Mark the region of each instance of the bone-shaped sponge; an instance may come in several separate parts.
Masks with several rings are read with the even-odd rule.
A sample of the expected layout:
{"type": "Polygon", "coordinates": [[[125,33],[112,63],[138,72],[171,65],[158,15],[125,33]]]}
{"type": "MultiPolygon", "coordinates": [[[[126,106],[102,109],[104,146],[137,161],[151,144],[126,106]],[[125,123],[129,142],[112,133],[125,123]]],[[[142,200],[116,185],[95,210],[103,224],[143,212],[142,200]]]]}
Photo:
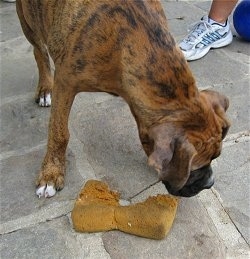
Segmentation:
{"type": "Polygon", "coordinates": [[[121,231],[139,236],[155,239],[163,239],[169,231],[174,221],[178,203],[178,199],[168,195],[158,195],[153,197],[149,197],[146,201],[126,206],[119,206],[119,195],[117,192],[111,191],[106,183],[94,180],[89,180],[81,191],[78,198],[75,203],[74,208],[71,214],[73,225],[75,230],[81,232],[96,232],[113,230],[117,229],[121,231]]]}

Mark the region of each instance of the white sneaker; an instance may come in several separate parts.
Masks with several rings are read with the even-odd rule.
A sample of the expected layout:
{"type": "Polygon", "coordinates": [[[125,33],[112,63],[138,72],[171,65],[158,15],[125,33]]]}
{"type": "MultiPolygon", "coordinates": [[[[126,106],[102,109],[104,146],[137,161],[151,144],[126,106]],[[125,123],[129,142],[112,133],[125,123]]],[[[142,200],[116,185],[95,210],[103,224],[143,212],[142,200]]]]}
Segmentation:
{"type": "Polygon", "coordinates": [[[211,48],[218,48],[226,46],[231,43],[233,38],[229,23],[227,20],[224,26],[218,23],[214,23],[210,24],[208,16],[204,16],[198,23],[192,24],[190,30],[189,28],[190,33],[179,43],[179,47],[180,47],[187,61],[195,60],[199,59],[206,55],[211,48]]]}
{"type": "Polygon", "coordinates": [[[2,1],[11,3],[16,2],[16,0],[2,0],[2,1]]]}

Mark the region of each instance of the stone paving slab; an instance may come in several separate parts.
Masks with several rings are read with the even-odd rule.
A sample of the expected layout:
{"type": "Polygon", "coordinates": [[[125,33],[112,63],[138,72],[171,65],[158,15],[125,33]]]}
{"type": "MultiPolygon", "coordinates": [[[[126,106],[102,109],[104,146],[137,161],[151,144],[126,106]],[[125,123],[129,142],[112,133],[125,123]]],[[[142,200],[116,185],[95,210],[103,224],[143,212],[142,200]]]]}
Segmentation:
{"type": "MultiPolygon", "coordinates": [[[[1,185],[0,191],[1,203],[1,223],[5,223],[10,222],[34,213],[42,213],[55,203],[69,201],[73,202],[83,184],[83,180],[76,168],[74,156],[69,149],[67,159],[68,157],[64,191],[57,194],[57,199],[38,199],[35,193],[35,182],[37,175],[37,173],[44,155],[44,150],[46,146],[42,145],[38,150],[34,149],[27,153],[22,155],[13,155],[8,158],[2,160],[1,165],[1,179],[0,177],[1,185]]],[[[46,218],[41,217],[40,221],[46,221],[46,218]]]]}
{"type": "Polygon", "coordinates": [[[47,138],[48,121],[50,110],[46,109],[41,110],[34,102],[33,98],[31,97],[26,100],[18,100],[18,103],[14,100],[5,104],[1,105],[1,115],[2,129],[0,133],[1,143],[2,144],[1,148],[2,152],[7,152],[13,150],[23,150],[30,147],[31,141],[32,138],[32,146],[38,145],[44,142],[47,138]]]}
{"type": "Polygon", "coordinates": [[[23,229],[19,231],[11,233],[7,235],[1,235],[0,240],[1,258],[24,259],[32,259],[36,258],[53,259],[58,258],[62,259],[77,258],[86,258],[90,259],[97,258],[103,259],[110,258],[103,246],[100,234],[93,234],[91,235],[87,234],[77,235],[72,229],[67,216],[62,216],[61,218],[38,224],[35,226],[23,229]]]}
{"type": "MultiPolygon", "coordinates": [[[[73,231],[70,221],[70,214],[77,194],[84,183],[89,179],[97,179],[107,181],[111,187],[121,192],[122,198],[132,202],[137,202],[157,193],[167,193],[162,184],[158,183],[156,173],[145,164],[147,159],[140,145],[136,125],[127,105],[123,100],[104,93],[81,93],[76,98],[71,112],[69,125],[71,137],[67,154],[67,162],[66,187],[52,199],[38,199],[35,195],[35,179],[46,150],[47,130],[50,109],[40,108],[34,103],[33,96],[37,81],[37,72],[31,48],[22,34],[15,10],[15,5],[0,2],[1,36],[0,48],[1,62],[0,84],[1,88],[1,128],[0,132],[1,150],[0,162],[1,170],[0,181],[1,221],[0,232],[1,236],[0,253],[1,258],[110,258],[114,259],[121,258],[171,258],[249,258],[249,164],[249,68],[250,60],[249,45],[236,37],[231,45],[225,48],[210,51],[208,55],[199,61],[191,62],[190,66],[197,80],[197,85],[201,88],[211,88],[225,93],[230,99],[229,115],[233,123],[228,136],[225,140],[222,155],[213,163],[216,180],[214,188],[203,192],[195,198],[181,199],[175,222],[168,236],[162,242],[133,236],[116,231],[92,234],[80,234],[73,231]]],[[[178,41],[185,35],[187,26],[206,13],[210,5],[210,1],[176,1],[162,1],[169,20],[169,27],[178,41]]]]}
{"type": "MultiPolygon", "coordinates": [[[[158,180],[157,174],[147,166],[147,159],[145,154],[141,147],[136,124],[130,112],[127,104],[120,98],[112,97],[113,98],[101,103],[93,103],[86,106],[81,102],[77,110],[78,98],[74,110],[77,115],[72,115],[71,124],[76,137],[81,141],[87,159],[94,171],[96,177],[110,183],[110,187],[115,189],[120,190],[121,194],[124,199],[129,199],[158,180]]],[[[89,97],[82,95],[82,101],[83,101],[89,97]]]]}
{"type": "Polygon", "coordinates": [[[223,203],[224,209],[236,226],[248,244],[250,243],[250,223],[249,218],[250,212],[249,199],[250,195],[249,184],[249,174],[250,170],[249,155],[250,140],[249,136],[235,141],[233,143],[229,141],[225,143],[222,155],[214,164],[214,172],[216,172],[216,179],[214,187],[223,203]]]}
{"type": "Polygon", "coordinates": [[[207,258],[225,258],[225,248],[218,236],[216,229],[212,221],[208,220],[207,212],[202,206],[200,201],[197,199],[186,199],[182,198],[180,202],[177,213],[177,215],[172,228],[165,239],[161,241],[145,239],[114,231],[104,234],[103,239],[104,245],[111,258],[132,259],[132,258],[145,259],[155,258],[159,259],[170,258],[203,258],[205,254],[207,258]]]}
{"type": "MultiPolygon", "coordinates": [[[[111,256],[111,258],[158,258],[202,258],[205,253],[210,258],[224,258],[226,253],[226,248],[222,242],[217,232],[213,221],[208,220],[208,215],[200,200],[196,198],[189,199],[185,198],[180,198],[176,216],[176,217],[172,227],[169,233],[165,239],[161,241],[135,237],[127,234],[114,231],[108,232],[103,235],[104,245],[111,256]],[[176,240],[180,241],[179,245],[176,246],[176,240]],[[127,247],[131,248],[126,252],[127,247]],[[190,228],[190,232],[186,230],[190,228]]],[[[139,194],[130,201],[133,203],[139,202],[146,199],[150,196],[160,194],[168,194],[162,183],[158,183],[139,194]]]]}

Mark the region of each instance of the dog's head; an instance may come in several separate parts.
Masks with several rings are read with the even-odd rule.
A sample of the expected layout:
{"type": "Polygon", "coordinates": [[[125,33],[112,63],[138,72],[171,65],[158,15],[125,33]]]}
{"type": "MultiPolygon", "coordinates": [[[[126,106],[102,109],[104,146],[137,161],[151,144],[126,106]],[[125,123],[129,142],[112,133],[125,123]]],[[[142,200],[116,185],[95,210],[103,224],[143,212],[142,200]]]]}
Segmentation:
{"type": "Polygon", "coordinates": [[[164,184],[169,192],[174,195],[187,197],[194,196],[202,190],[210,188],[214,183],[212,171],[210,164],[212,160],[219,156],[221,152],[222,142],[230,126],[229,122],[226,118],[225,113],[229,104],[228,100],[225,96],[213,91],[203,91],[199,94],[202,105],[201,110],[197,109],[197,114],[191,113],[192,117],[186,116],[186,118],[178,118],[173,122],[166,122],[151,127],[148,133],[152,148],[146,151],[149,156],[148,161],[149,165],[154,167],[158,171],[160,179],[164,184]]]}

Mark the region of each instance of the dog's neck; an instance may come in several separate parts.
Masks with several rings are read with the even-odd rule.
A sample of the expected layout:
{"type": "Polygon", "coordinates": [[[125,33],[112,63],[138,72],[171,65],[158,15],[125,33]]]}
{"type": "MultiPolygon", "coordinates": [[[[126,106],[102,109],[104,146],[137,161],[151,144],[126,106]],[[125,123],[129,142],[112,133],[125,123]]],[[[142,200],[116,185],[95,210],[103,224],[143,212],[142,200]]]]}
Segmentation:
{"type": "Polygon", "coordinates": [[[134,78],[134,86],[128,85],[123,86],[122,96],[128,104],[139,126],[148,128],[156,124],[162,123],[165,121],[174,121],[179,118],[178,114],[186,110],[192,110],[192,106],[196,103],[199,104],[200,100],[199,93],[193,76],[185,60],[183,60],[182,56],[177,56],[181,59],[179,63],[171,65],[174,67],[165,67],[163,64],[160,68],[166,70],[158,74],[159,66],[151,67],[144,79],[140,79],[134,78]]]}

